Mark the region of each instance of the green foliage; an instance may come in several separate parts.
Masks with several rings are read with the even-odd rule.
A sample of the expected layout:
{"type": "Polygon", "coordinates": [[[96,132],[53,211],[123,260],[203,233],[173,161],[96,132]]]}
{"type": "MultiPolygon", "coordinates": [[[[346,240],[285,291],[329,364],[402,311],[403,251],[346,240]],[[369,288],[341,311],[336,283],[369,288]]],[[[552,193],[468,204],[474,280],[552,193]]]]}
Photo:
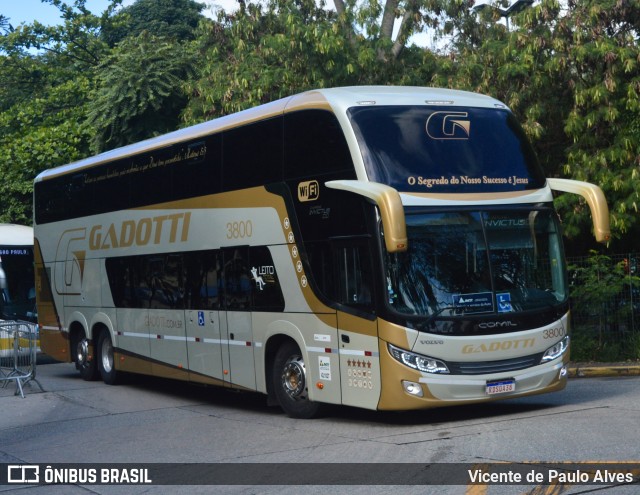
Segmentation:
{"type": "Polygon", "coordinates": [[[7,34],[13,30],[13,28],[11,24],[10,23],[10,19],[0,14],[0,33],[5,34],[7,34]]]}
{"type": "Polygon", "coordinates": [[[97,88],[92,97],[92,103],[87,115],[87,125],[93,129],[92,151],[96,153],[171,131],[178,127],[180,112],[187,100],[182,90],[183,82],[189,78],[194,61],[188,45],[177,43],[170,39],[154,36],[144,31],[135,38],[127,38],[115,47],[99,66],[97,70],[97,88]]]}
{"type": "MultiPolygon", "coordinates": [[[[183,119],[189,124],[234,112],[306,90],[331,86],[374,84],[421,84],[432,77],[436,62],[433,53],[414,47],[403,47],[402,57],[390,32],[386,32],[379,17],[381,6],[371,1],[362,5],[339,3],[338,15],[312,0],[269,0],[264,3],[251,3],[231,15],[221,11],[218,22],[201,23],[195,44],[199,57],[199,76],[187,86],[191,98],[183,119]]],[[[413,33],[413,28],[406,27],[407,33],[413,33]]]]}
{"type": "Polygon", "coordinates": [[[575,318],[572,339],[572,359],[577,360],[614,361],[639,358],[640,328],[639,323],[634,321],[632,312],[637,304],[632,295],[637,293],[640,286],[640,279],[626,261],[614,263],[610,257],[592,251],[582,266],[569,265],[571,287],[572,309],[574,315],[581,314],[581,319],[575,318]],[[585,318],[585,313],[591,317],[585,318]]]}
{"type": "Polygon", "coordinates": [[[51,89],[47,94],[29,101],[16,104],[0,114],[0,160],[3,179],[0,183],[0,222],[31,223],[32,211],[31,201],[34,177],[44,169],[65,164],[78,159],[87,153],[88,136],[78,123],[83,120],[89,87],[89,82],[85,77],[79,76],[74,80],[66,82],[51,89]]]}
{"type": "Polygon", "coordinates": [[[185,118],[186,122],[191,123],[234,112],[310,88],[359,82],[355,72],[357,61],[350,57],[351,51],[331,12],[317,6],[313,0],[305,0],[298,5],[287,1],[271,1],[266,4],[250,4],[244,9],[232,15],[221,12],[219,22],[201,23],[196,47],[200,55],[199,78],[187,86],[191,96],[185,118]]]}
{"type": "Polygon", "coordinates": [[[202,17],[201,13],[206,4],[198,3],[192,0],[138,0],[134,3],[120,10],[108,24],[104,25],[101,31],[102,38],[112,47],[127,38],[134,38],[146,31],[155,36],[174,39],[180,41],[193,39],[195,30],[202,17]]]}
{"type": "MultiPolygon", "coordinates": [[[[592,0],[576,3],[571,20],[563,29],[563,42],[572,55],[568,85],[572,90],[572,108],[565,120],[565,131],[571,140],[563,172],[568,176],[601,184],[610,203],[612,224],[618,237],[638,227],[638,207],[640,203],[640,175],[637,170],[640,163],[640,143],[638,136],[640,117],[640,87],[638,31],[640,15],[640,5],[636,2],[597,1],[592,0]]],[[[585,220],[576,217],[570,224],[573,232],[584,227],[585,220]]]]}
{"type": "Polygon", "coordinates": [[[0,221],[30,224],[32,216],[32,198],[33,178],[43,170],[79,159],[88,153],[88,134],[80,123],[85,119],[93,68],[108,47],[97,38],[96,30],[101,20],[85,9],[83,0],[78,0],[71,6],[57,0],[46,0],[60,9],[62,22],[59,26],[47,27],[37,22],[31,25],[22,25],[0,37],[0,161],[3,179],[0,188],[0,221]]]}

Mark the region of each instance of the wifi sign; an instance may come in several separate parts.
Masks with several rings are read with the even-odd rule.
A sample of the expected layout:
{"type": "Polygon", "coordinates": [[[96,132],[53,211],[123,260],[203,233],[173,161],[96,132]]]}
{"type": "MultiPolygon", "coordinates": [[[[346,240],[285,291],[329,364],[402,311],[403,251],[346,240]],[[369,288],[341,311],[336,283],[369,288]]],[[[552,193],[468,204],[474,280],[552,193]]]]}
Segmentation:
{"type": "Polygon", "coordinates": [[[300,202],[306,202],[316,200],[319,198],[319,184],[317,180],[302,182],[298,184],[298,198],[300,202]]]}

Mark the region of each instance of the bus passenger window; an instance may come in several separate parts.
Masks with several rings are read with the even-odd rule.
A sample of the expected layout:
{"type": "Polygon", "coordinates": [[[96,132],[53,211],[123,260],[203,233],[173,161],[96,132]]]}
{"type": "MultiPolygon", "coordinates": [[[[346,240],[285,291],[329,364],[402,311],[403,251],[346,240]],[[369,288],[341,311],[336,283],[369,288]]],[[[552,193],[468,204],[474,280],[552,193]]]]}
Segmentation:
{"type": "Polygon", "coordinates": [[[248,257],[246,248],[237,248],[224,251],[224,307],[228,310],[250,310],[250,305],[251,291],[252,283],[250,269],[247,261],[248,257]]]}
{"type": "Polygon", "coordinates": [[[155,256],[151,255],[146,258],[146,278],[150,289],[149,298],[149,307],[156,309],[182,309],[184,301],[182,259],[181,255],[163,255],[155,256]]]}
{"type": "Polygon", "coordinates": [[[222,286],[222,264],[220,252],[212,250],[210,251],[198,251],[185,254],[186,286],[186,304],[188,309],[204,309],[215,310],[220,309],[220,294],[222,286]]]}
{"type": "Polygon", "coordinates": [[[253,286],[253,294],[252,309],[255,311],[284,311],[285,305],[279,278],[269,248],[261,246],[250,248],[250,266],[251,282],[253,286]]]}

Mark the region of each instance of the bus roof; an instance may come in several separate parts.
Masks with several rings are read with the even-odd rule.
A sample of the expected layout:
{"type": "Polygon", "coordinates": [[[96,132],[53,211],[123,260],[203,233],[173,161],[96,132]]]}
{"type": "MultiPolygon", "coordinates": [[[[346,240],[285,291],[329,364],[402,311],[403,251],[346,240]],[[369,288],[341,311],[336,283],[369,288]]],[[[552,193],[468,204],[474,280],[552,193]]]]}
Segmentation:
{"type": "Polygon", "coordinates": [[[13,224],[0,224],[0,246],[32,246],[34,243],[33,227],[13,224]]]}
{"type": "Polygon", "coordinates": [[[39,174],[35,180],[37,182],[115,160],[161,148],[260,120],[293,111],[311,108],[323,108],[338,113],[345,112],[348,107],[367,105],[431,105],[506,108],[504,104],[497,100],[488,96],[464,91],[436,88],[395,86],[355,86],[351,87],[328,88],[312,90],[278,100],[159,136],[112,150],[62,166],[46,170],[39,174]]]}

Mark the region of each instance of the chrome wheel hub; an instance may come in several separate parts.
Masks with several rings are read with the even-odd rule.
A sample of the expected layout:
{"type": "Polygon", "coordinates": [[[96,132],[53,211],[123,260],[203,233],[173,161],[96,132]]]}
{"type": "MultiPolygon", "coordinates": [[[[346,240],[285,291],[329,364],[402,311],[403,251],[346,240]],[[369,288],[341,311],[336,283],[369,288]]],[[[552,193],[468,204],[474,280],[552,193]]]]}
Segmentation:
{"type": "Polygon", "coordinates": [[[113,368],[113,348],[110,339],[105,339],[101,351],[101,355],[102,367],[106,373],[110,373],[113,368]]]}
{"type": "Polygon", "coordinates": [[[281,380],[283,388],[290,397],[295,400],[302,400],[307,398],[306,373],[304,362],[300,356],[290,358],[287,362],[286,362],[282,373],[281,380]]]}
{"type": "Polygon", "coordinates": [[[76,350],[76,361],[79,366],[84,366],[88,364],[89,358],[89,343],[87,339],[82,339],[78,344],[76,350]]]}

